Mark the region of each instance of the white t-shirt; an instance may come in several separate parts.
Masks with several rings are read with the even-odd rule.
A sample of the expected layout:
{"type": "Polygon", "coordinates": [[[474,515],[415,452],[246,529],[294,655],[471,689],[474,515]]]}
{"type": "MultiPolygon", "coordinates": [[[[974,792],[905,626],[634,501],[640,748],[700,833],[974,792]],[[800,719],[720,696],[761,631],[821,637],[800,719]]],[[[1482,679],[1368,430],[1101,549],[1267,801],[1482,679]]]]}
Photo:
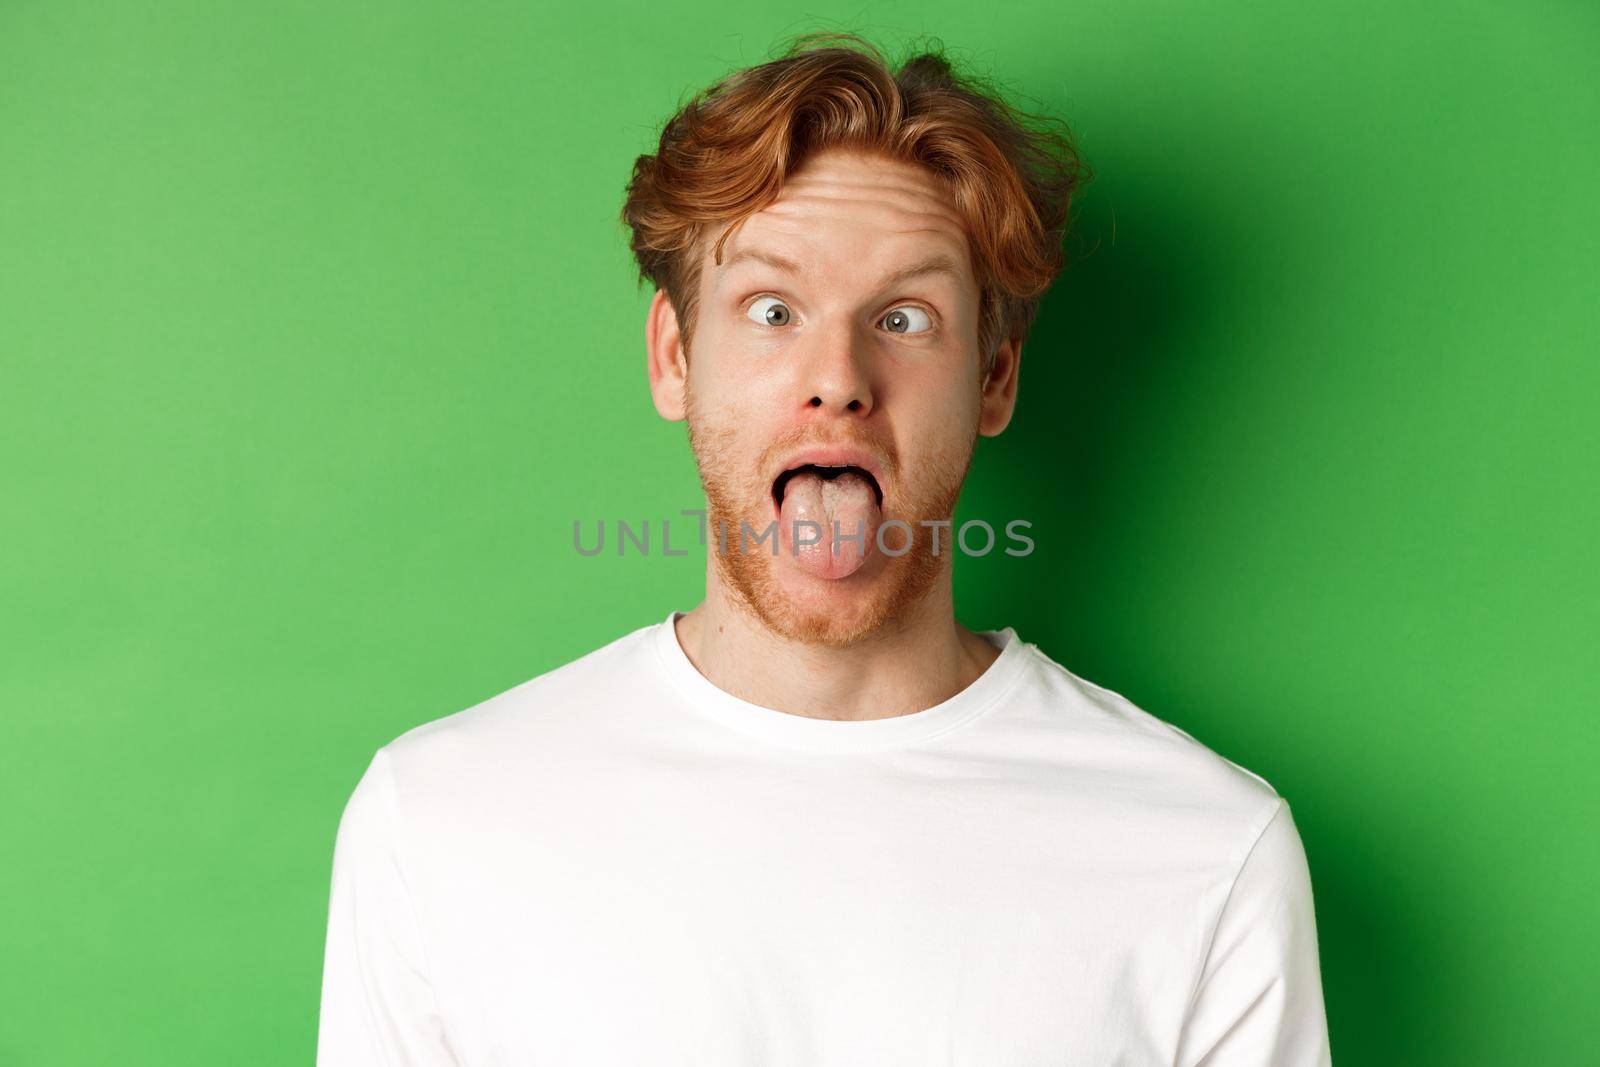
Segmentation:
{"type": "Polygon", "coordinates": [[[1003,651],[982,677],[947,701],[916,713],[860,722],[816,719],[760,707],[717,688],[690,663],[675,635],[676,613],[469,709],[419,726],[379,748],[344,809],[334,852],[317,1061],[319,1066],[606,1067],[1325,1067],[1330,1063],[1308,865],[1287,804],[1268,783],[1114,693],[1077,677],[1008,629],[983,634],[1003,651]]]}

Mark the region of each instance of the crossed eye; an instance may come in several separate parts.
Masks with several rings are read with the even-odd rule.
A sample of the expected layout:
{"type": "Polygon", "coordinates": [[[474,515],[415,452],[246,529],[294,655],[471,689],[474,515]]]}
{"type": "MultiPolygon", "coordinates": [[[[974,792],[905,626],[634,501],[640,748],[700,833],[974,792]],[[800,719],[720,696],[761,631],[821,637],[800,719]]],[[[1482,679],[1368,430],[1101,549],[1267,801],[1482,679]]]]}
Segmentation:
{"type": "MultiPolygon", "coordinates": [[[[928,312],[914,305],[902,305],[891,310],[878,321],[892,323],[887,332],[907,334],[918,334],[932,329],[932,319],[928,312]]],[[[786,304],[774,297],[761,297],[751,304],[746,316],[759,324],[773,326],[787,326],[792,320],[792,313],[786,304]]]]}
{"type": "Polygon", "coordinates": [[[747,311],[747,317],[760,324],[776,326],[788,325],[792,318],[792,314],[787,306],[773,297],[761,297],[756,300],[747,311]],[[764,301],[773,301],[764,312],[757,313],[764,301]]]}
{"type": "Polygon", "coordinates": [[[898,321],[898,325],[891,326],[890,332],[905,333],[920,333],[932,329],[932,320],[930,315],[924,310],[913,305],[905,305],[891,310],[881,321],[890,322],[898,321]],[[920,329],[913,329],[911,325],[920,319],[927,325],[920,329]]]}

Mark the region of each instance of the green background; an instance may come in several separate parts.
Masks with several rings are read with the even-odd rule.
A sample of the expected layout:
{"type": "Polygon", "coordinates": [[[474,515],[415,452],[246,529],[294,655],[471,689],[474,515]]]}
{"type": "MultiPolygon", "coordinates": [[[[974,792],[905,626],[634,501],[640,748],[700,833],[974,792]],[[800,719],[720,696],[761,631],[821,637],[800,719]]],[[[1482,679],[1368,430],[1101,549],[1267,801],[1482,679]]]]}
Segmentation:
{"type": "Polygon", "coordinates": [[[0,1064],[309,1063],[314,1047],[332,843],[342,805],[376,747],[699,600],[704,558],[577,557],[573,519],[660,520],[701,502],[683,428],[655,416],[645,387],[641,291],[617,216],[629,167],[685,95],[803,29],[861,30],[894,52],[919,33],[1074,127],[1096,176],[1079,203],[1071,266],[1043,305],[1011,430],[980,446],[961,516],[1029,517],[1038,551],[960,563],[958,615],[973,627],[1011,626],[1080,675],[1117,690],[1272,782],[1292,803],[1312,865],[1334,1056],[1342,1065],[1578,1064],[1595,1055],[1597,656],[1597,276],[1600,272],[1600,16],[1590,4],[1015,3],[999,7],[946,0],[754,9],[748,4],[86,3],[12,1],[0,7],[0,924],[0,1064]]]}

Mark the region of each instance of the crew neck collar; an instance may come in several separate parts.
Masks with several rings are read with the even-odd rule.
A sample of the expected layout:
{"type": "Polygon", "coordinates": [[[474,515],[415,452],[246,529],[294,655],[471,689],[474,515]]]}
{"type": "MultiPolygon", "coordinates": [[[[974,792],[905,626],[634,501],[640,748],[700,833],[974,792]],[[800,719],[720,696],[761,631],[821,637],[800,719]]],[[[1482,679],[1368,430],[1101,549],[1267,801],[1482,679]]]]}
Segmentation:
{"type": "Polygon", "coordinates": [[[715,685],[696,668],[678,641],[675,621],[685,613],[675,610],[656,626],[653,641],[660,663],[676,687],[697,710],[728,727],[772,743],[811,750],[840,752],[884,749],[924,741],[969,722],[993,706],[1020,678],[1027,645],[1018,638],[1013,628],[978,632],[1001,653],[974,682],[939,704],[915,712],[869,720],[828,720],[770,708],[741,699],[715,685]]]}

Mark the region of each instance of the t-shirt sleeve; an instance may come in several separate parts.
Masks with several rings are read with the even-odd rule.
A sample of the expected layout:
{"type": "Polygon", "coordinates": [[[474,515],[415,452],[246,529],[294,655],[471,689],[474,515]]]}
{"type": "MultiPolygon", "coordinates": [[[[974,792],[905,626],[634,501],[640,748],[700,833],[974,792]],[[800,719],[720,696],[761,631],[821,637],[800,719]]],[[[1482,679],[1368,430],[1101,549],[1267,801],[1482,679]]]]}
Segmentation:
{"type": "Polygon", "coordinates": [[[457,1067],[458,1062],[448,1043],[435,998],[419,928],[401,862],[394,777],[388,752],[380,747],[347,802],[337,832],[333,861],[321,996],[316,1062],[319,1067],[457,1067]]]}
{"type": "Polygon", "coordinates": [[[1310,877],[1303,846],[1286,801],[1281,799],[1240,867],[1217,922],[1179,1042],[1178,1067],[1331,1067],[1310,877]]]}

